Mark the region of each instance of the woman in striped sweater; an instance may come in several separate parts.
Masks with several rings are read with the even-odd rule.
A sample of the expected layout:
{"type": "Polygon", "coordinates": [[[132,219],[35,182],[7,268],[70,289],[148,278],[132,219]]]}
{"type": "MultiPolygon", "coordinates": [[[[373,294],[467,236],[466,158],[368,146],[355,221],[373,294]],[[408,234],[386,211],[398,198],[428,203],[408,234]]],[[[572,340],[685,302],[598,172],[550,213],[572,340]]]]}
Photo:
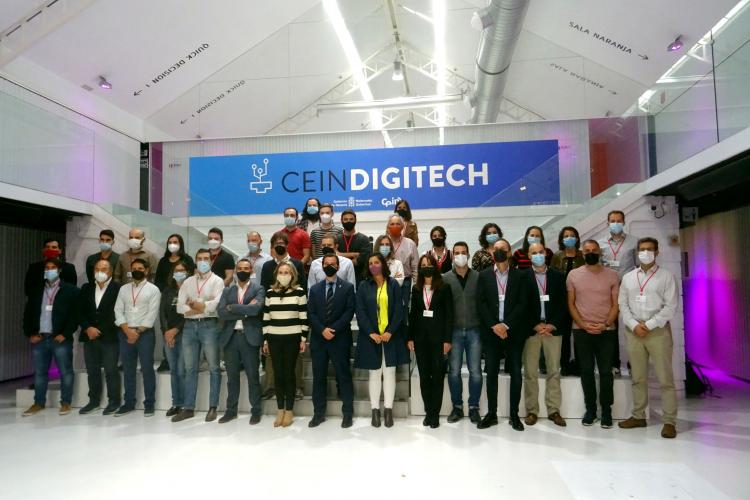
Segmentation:
{"type": "Polygon", "coordinates": [[[270,354],[273,366],[278,411],[274,427],[291,425],[293,418],[293,408],[295,397],[295,367],[298,354],[304,352],[308,328],[306,294],[298,284],[297,270],[288,262],[281,262],[274,273],[274,283],[266,294],[263,316],[264,354],[270,354]]]}

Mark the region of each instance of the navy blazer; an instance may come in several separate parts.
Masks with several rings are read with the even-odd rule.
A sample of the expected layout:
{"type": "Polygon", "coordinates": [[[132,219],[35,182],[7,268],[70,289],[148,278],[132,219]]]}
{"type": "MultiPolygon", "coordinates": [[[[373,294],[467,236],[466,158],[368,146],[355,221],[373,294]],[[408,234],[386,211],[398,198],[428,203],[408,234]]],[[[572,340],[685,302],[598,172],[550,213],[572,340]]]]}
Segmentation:
{"type": "Polygon", "coordinates": [[[386,343],[377,344],[368,336],[372,333],[379,333],[377,315],[377,286],[372,279],[361,282],[356,295],[356,314],[359,331],[355,355],[354,366],[358,368],[373,370],[381,368],[383,352],[385,356],[386,366],[390,367],[408,363],[409,356],[403,331],[404,315],[404,307],[401,294],[401,287],[395,279],[388,278],[387,286],[388,300],[388,324],[385,330],[392,334],[390,341],[386,343]]]}
{"type": "Polygon", "coordinates": [[[252,347],[260,347],[263,343],[263,338],[261,326],[262,313],[265,302],[265,291],[261,285],[251,282],[245,293],[241,304],[238,303],[238,296],[239,288],[236,283],[224,289],[217,310],[218,317],[224,322],[219,341],[220,348],[226,346],[234,332],[236,321],[242,319],[245,339],[252,347]],[[256,304],[249,304],[255,299],[256,304]]]}
{"type": "Polygon", "coordinates": [[[88,327],[94,327],[99,329],[102,334],[97,340],[105,342],[117,342],[120,329],[115,323],[115,317],[114,310],[120,287],[120,284],[112,280],[107,287],[98,307],[95,302],[95,291],[98,286],[98,283],[85,283],[82,287],[79,296],[78,304],[79,316],[79,322],[81,329],[79,337],[79,342],[86,342],[90,340],[85,331],[88,327]]]}
{"type": "Polygon", "coordinates": [[[324,280],[310,288],[308,302],[308,318],[311,329],[309,340],[312,348],[319,346],[328,341],[322,336],[323,329],[329,327],[335,330],[334,337],[330,342],[346,342],[351,344],[352,340],[351,331],[351,323],[355,310],[355,295],[354,286],[350,283],[337,277],[335,284],[335,292],[333,297],[332,320],[330,324],[326,324],[326,296],[328,281],[324,280]]]}
{"type": "MultiPolygon", "coordinates": [[[[60,288],[53,302],[52,321],[53,337],[61,334],[71,341],[75,331],[78,327],[77,315],[78,309],[77,305],[79,291],[77,287],[61,280],[60,288]]],[[[44,292],[44,287],[36,287],[28,296],[24,311],[23,322],[23,334],[28,337],[39,334],[42,299],[44,292]]]]}
{"type": "MultiPolygon", "coordinates": [[[[553,335],[560,335],[564,332],[570,330],[571,325],[569,317],[567,313],[567,295],[566,282],[564,274],[552,268],[547,267],[547,286],[546,291],[549,296],[549,301],[545,303],[545,322],[554,325],[553,335]]],[[[535,287],[531,307],[532,328],[541,321],[541,308],[540,295],[538,285],[534,283],[535,287]]],[[[535,281],[537,279],[532,273],[532,277],[535,281]]],[[[532,330],[531,335],[535,334],[532,330]]]]}
{"type": "MultiPolygon", "coordinates": [[[[531,314],[532,300],[538,300],[534,279],[529,270],[510,269],[505,294],[504,323],[509,327],[508,334],[510,340],[523,340],[533,333],[533,320],[531,314]]],[[[484,335],[496,336],[491,330],[493,326],[499,323],[499,296],[497,283],[495,275],[495,265],[480,273],[478,283],[478,310],[484,335]]]]}

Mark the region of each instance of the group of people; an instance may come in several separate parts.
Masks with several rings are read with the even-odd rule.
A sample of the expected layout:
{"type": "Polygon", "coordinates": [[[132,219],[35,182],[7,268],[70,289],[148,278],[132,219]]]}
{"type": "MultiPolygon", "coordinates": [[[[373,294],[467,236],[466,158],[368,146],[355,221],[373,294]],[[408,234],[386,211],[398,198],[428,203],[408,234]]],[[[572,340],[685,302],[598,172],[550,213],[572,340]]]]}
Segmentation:
{"type": "Polygon", "coordinates": [[[83,415],[99,409],[102,396],[101,370],[105,373],[108,403],[103,414],[126,415],[134,410],[137,365],[140,360],[144,391],[144,416],[154,415],[155,398],[154,348],[157,322],[164,337],[164,350],[171,369],[172,406],[167,413],[174,423],[194,417],[201,354],[207,359],[210,380],[206,421],[218,419],[222,356],[226,366],[228,393],[221,424],[237,418],[241,371],[248,380],[251,425],[260,422],[263,392],[260,381],[261,351],[266,357],[266,383],[277,399],[276,427],[292,425],[295,400],[301,396],[302,353],[309,348],[312,361],[314,414],[308,425],[315,428],[326,420],[329,363],[333,365],[345,428],[352,426],[354,394],[350,359],[353,342],[352,319],[359,325],[353,367],[368,371],[372,426],[392,427],[397,367],[409,363],[410,351],[415,354],[426,415],[423,425],[438,428],[446,372],[453,407],[446,421],[453,424],[464,418],[461,371],[465,357],[469,372],[468,416],[481,430],[497,424],[498,379],[502,359],[509,378],[510,426],[519,431],[538,422],[540,357],[547,383],[544,402],[549,420],[562,427],[560,376],[575,355],[579,368],[586,409],[582,424],[612,428],[613,368],[619,368],[618,320],[623,320],[633,383],[634,405],[632,417],[619,423],[620,428],[644,427],[646,422],[648,364],[651,359],[662,389],[664,437],[676,436],[676,398],[671,365],[672,343],[669,322],[678,308],[677,278],[655,263],[660,244],[653,238],[636,238],[624,232],[624,212],[614,211],[608,215],[609,238],[582,241],[575,227],[560,230],[557,253],[547,248],[542,227],[528,227],[521,247],[513,253],[498,224],[486,223],[479,235],[480,248],[472,255],[465,241],[446,246],[447,233],[441,225],[430,229],[431,250],[418,255],[418,229],[407,200],[400,200],[386,224],[384,234],[372,240],[356,230],[357,213],[345,209],[336,226],[333,207],[311,197],[300,214],[293,206],[284,210],[284,227],[272,235],[269,254],[263,250],[259,232],[247,233],[247,253],[236,261],[223,247],[223,232],[217,228],[209,229],[207,243],[191,259],[179,234],[171,235],[161,260],[144,249],[145,234],[137,228],[130,231],[127,251],[118,256],[112,249],[114,234],[109,229],[100,233],[100,251],[86,260],[87,283],[77,290],[75,268],[62,260],[59,241],[45,242],[44,260],[29,267],[24,330],[32,345],[35,374],[35,402],[23,415],[32,415],[45,408],[49,365],[53,356],[62,374],[61,414],[69,413],[73,390],[72,338],[79,326],[89,384],[89,403],[80,410],[83,415]],[[487,414],[480,416],[481,358],[485,359],[487,414]],[[122,364],[125,391],[121,398],[118,358],[122,364]],[[518,414],[523,389],[526,411],[523,422],[518,414]],[[596,368],[599,376],[598,406],[596,368]]]}

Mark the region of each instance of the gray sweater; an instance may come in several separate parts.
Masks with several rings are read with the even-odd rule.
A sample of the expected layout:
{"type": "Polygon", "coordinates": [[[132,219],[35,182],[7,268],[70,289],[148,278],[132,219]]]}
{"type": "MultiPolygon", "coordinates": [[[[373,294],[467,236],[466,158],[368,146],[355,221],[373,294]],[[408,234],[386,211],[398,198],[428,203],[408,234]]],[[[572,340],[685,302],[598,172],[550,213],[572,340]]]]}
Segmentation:
{"type": "Polygon", "coordinates": [[[451,288],[454,302],[454,329],[467,329],[478,328],[480,324],[477,311],[478,272],[469,269],[465,287],[462,286],[454,269],[442,275],[444,282],[448,284],[451,288]]]}

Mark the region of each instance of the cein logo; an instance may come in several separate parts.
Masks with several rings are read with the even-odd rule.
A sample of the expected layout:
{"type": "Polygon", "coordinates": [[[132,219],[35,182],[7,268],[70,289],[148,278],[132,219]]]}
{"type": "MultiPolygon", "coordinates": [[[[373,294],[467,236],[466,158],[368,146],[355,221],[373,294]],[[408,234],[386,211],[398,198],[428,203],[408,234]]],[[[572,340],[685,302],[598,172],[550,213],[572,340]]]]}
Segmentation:
{"type": "Polygon", "coordinates": [[[273,184],[272,181],[265,181],[262,179],[268,175],[268,165],[269,161],[266,157],[263,161],[264,166],[260,167],[256,164],[252,165],[253,176],[258,180],[250,182],[249,187],[251,190],[258,194],[264,194],[273,188],[273,184]]]}
{"type": "Polygon", "coordinates": [[[397,203],[401,201],[401,197],[391,197],[390,199],[386,198],[382,198],[381,200],[381,204],[386,208],[395,206],[397,203]]]}

